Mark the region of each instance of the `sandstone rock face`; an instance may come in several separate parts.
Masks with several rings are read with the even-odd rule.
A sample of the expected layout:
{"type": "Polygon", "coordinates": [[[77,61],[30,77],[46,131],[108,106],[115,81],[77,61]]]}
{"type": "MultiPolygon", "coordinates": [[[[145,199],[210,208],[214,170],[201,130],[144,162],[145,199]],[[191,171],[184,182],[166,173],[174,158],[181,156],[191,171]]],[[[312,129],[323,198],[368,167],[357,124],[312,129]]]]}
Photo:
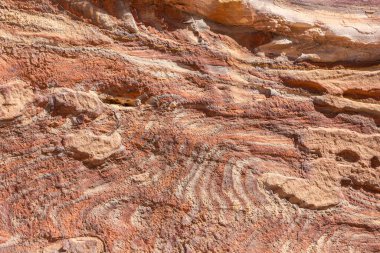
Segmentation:
{"type": "Polygon", "coordinates": [[[0,8],[0,253],[27,252],[115,253],[136,252],[253,252],[257,253],[294,252],[320,253],[351,252],[380,252],[380,1],[254,0],[43,0],[30,1],[2,0],[0,8]]]}
{"type": "Polygon", "coordinates": [[[286,52],[287,55],[302,61],[307,60],[318,62],[357,61],[375,61],[379,59],[380,54],[378,49],[380,45],[379,1],[356,1],[354,5],[350,1],[338,0],[329,1],[328,4],[322,1],[310,0],[303,1],[275,0],[204,0],[198,1],[174,0],[164,0],[169,3],[185,11],[203,16],[223,24],[250,27],[263,32],[270,32],[276,35],[274,40],[258,48],[260,50],[272,54],[280,54],[286,52]]]}

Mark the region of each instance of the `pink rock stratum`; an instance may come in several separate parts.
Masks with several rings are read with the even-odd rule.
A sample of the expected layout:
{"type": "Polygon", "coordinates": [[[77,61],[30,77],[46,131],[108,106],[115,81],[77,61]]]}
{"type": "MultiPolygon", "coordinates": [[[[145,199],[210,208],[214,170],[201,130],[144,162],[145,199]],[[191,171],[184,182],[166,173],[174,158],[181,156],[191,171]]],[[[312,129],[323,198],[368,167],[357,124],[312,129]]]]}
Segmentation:
{"type": "Polygon", "coordinates": [[[0,253],[107,253],[152,252],[352,253],[380,252],[380,0],[306,0],[37,0],[33,1],[1,0],[0,9],[0,253]]]}

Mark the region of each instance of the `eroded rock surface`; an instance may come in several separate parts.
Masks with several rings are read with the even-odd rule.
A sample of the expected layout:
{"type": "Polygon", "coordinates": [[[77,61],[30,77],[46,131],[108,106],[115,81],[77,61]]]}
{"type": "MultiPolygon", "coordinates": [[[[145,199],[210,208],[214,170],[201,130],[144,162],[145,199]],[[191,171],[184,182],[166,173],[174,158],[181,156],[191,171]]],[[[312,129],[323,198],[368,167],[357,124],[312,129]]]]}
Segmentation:
{"type": "Polygon", "coordinates": [[[22,81],[17,80],[15,81],[11,81],[5,84],[0,85],[0,121],[9,121],[14,119],[22,115],[25,108],[29,103],[33,101],[33,92],[30,86],[28,87],[26,83],[22,81]]]}
{"type": "Polygon", "coordinates": [[[63,88],[59,88],[54,90],[51,96],[50,100],[50,110],[55,114],[66,116],[69,115],[77,116],[81,115],[85,115],[91,118],[95,118],[103,112],[104,108],[102,101],[98,97],[96,93],[77,91],[70,89],[63,88]]]}
{"type": "Polygon", "coordinates": [[[87,237],[78,237],[76,238],[71,238],[59,241],[51,244],[47,246],[42,249],[41,253],[59,253],[63,252],[74,253],[101,253],[105,252],[103,242],[97,238],[87,237]]]}
{"type": "Polygon", "coordinates": [[[63,145],[68,153],[75,158],[93,164],[97,164],[102,163],[106,159],[116,153],[122,151],[122,142],[120,134],[115,132],[110,135],[96,135],[89,131],[83,130],[81,131],[72,133],[64,137],[63,141],[63,145]]]}
{"type": "Polygon", "coordinates": [[[24,252],[120,253],[131,252],[305,252],[309,253],[336,252],[380,252],[380,27],[380,0],[357,1],[341,0],[328,1],[220,0],[40,0],[33,1],[3,0],[0,6],[0,253],[24,252]]]}
{"type": "Polygon", "coordinates": [[[279,196],[288,199],[292,203],[296,204],[302,207],[314,209],[324,209],[336,205],[340,202],[338,194],[328,190],[309,183],[307,180],[298,178],[287,177],[276,174],[268,173],[263,175],[261,179],[267,188],[279,194],[279,196]]]}

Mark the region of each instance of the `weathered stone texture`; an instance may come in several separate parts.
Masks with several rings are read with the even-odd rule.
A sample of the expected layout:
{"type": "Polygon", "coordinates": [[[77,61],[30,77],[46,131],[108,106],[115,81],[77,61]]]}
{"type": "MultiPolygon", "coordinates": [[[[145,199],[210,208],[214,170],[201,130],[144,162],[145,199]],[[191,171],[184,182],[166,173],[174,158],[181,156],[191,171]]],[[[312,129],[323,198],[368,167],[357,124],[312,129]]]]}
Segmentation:
{"type": "Polygon", "coordinates": [[[0,253],[29,252],[48,253],[205,252],[306,253],[380,252],[380,1],[252,0],[1,0],[0,5],[0,253]]]}

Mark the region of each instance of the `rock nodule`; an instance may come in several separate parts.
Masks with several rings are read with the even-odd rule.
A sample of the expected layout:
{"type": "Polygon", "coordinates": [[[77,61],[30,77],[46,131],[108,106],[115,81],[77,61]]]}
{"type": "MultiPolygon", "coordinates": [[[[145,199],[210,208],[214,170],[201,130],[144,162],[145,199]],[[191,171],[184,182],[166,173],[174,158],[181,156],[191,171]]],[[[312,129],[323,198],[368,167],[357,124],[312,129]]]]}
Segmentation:
{"type": "Polygon", "coordinates": [[[91,131],[85,130],[66,135],[63,140],[63,144],[66,150],[70,155],[76,159],[84,161],[90,164],[95,165],[102,163],[106,159],[123,149],[121,136],[116,132],[110,135],[94,135],[91,131]]]}

